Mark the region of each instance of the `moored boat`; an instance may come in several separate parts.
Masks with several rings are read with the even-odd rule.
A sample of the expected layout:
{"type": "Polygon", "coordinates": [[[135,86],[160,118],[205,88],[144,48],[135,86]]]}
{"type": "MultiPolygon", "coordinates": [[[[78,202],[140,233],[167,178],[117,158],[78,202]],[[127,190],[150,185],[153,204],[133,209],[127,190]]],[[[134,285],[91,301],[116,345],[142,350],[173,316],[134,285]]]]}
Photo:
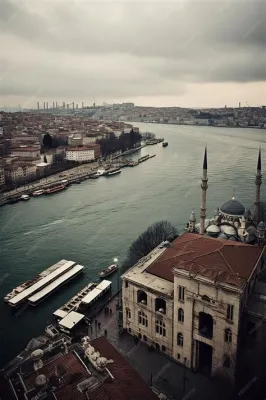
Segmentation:
{"type": "Polygon", "coordinates": [[[137,161],[140,163],[141,163],[149,159],[150,156],[148,155],[146,155],[142,157],[137,161]]]}
{"type": "Polygon", "coordinates": [[[34,191],[32,195],[35,197],[39,196],[45,193],[44,190],[40,189],[41,190],[34,191]]]}
{"type": "Polygon", "coordinates": [[[103,168],[99,168],[96,173],[95,176],[99,177],[100,176],[104,176],[106,174],[106,170],[103,168]]]}
{"type": "Polygon", "coordinates": [[[162,147],[167,147],[168,146],[168,142],[163,142],[162,145],[162,147]]]}
{"type": "Polygon", "coordinates": [[[134,167],[138,165],[139,163],[139,161],[131,161],[129,164],[130,167],[134,167]]]}
{"type": "Polygon", "coordinates": [[[30,200],[30,196],[26,194],[22,194],[24,195],[21,195],[20,200],[25,201],[26,201],[30,200]]]}
{"type": "Polygon", "coordinates": [[[121,169],[119,168],[115,168],[117,169],[113,169],[107,172],[106,175],[107,177],[110,176],[116,175],[120,173],[121,173],[121,169]]]}
{"type": "Polygon", "coordinates": [[[100,278],[105,278],[105,277],[110,275],[115,272],[118,268],[118,265],[114,264],[111,265],[106,269],[100,272],[99,275],[100,278]]]}
{"type": "Polygon", "coordinates": [[[47,189],[45,191],[46,194],[52,194],[54,193],[65,189],[65,185],[61,184],[54,186],[47,189]]]}

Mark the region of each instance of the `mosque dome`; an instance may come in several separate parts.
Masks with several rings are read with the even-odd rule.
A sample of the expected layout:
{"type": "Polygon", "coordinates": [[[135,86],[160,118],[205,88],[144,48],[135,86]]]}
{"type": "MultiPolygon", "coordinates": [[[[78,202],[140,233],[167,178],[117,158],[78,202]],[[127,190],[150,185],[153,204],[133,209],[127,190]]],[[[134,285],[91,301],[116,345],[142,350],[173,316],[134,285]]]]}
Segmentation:
{"type": "Polygon", "coordinates": [[[230,200],[226,202],[222,205],[220,210],[221,210],[222,213],[233,216],[241,216],[245,214],[245,207],[238,201],[233,197],[232,200],[230,200]]]}
{"type": "Polygon", "coordinates": [[[223,233],[219,235],[218,238],[218,239],[223,240],[228,240],[228,236],[227,238],[226,234],[223,233]]]}
{"type": "Polygon", "coordinates": [[[224,233],[229,236],[233,236],[237,233],[236,232],[233,226],[226,225],[223,230],[224,233]]]}
{"type": "Polygon", "coordinates": [[[214,225],[209,225],[206,230],[206,233],[211,236],[215,236],[219,234],[221,232],[219,227],[218,226],[213,224],[214,225]]]}

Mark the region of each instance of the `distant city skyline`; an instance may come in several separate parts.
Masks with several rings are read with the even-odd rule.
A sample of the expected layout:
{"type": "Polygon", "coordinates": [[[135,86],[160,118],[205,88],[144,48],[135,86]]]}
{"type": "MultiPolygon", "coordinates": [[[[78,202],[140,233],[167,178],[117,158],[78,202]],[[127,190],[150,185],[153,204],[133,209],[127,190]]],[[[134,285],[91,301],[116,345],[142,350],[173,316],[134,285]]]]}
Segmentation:
{"type": "Polygon", "coordinates": [[[202,1],[198,0],[169,1],[102,1],[94,2],[81,0],[71,1],[54,0],[49,2],[42,0],[35,2],[28,0],[2,0],[0,4],[0,23],[1,39],[4,50],[0,58],[0,105],[14,107],[31,108],[44,101],[72,102],[90,104],[102,104],[104,100],[109,103],[133,102],[141,106],[173,106],[199,108],[232,106],[237,107],[239,102],[256,106],[265,105],[266,91],[266,58],[264,50],[266,3],[261,0],[202,1]]]}

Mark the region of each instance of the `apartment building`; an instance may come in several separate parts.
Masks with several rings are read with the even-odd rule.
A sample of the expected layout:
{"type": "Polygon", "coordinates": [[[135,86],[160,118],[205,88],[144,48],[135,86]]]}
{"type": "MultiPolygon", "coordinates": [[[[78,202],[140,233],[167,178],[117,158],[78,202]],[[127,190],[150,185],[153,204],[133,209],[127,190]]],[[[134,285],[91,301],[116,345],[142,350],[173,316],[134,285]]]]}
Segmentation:
{"type": "Polygon", "coordinates": [[[7,183],[15,184],[27,182],[35,179],[36,177],[36,165],[28,163],[20,162],[16,162],[5,167],[4,170],[5,178],[7,183]]]}
{"type": "Polygon", "coordinates": [[[100,145],[96,144],[90,144],[85,147],[69,148],[66,151],[66,160],[70,161],[83,162],[87,162],[92,161],[100,157],[101,156],[100,145]]]}
{"type": "Polygon", "coordinates": [[[17,156],[21,158],[31,160],[35,160],[40,158],[40,150],[38,147],[34,147],[20,146],[22,147],[12,148],[11,151],[11,156],[17,156]]]}
{"type": "Polygon", "coordinates": [[[231,241],[223,241],[189,233],[185,233],[171,243],[167,242],[159,246],[148,255],[142,259],[122,276],[123,322],[123,327],[132,334],[157,349],[167,354],[180,363],[193,370],[213,375],[220,374],[228,374],[233,381],[235,373],[241,322],[252,288],[261,269],[261,261],[264,248],[231,241]]]}

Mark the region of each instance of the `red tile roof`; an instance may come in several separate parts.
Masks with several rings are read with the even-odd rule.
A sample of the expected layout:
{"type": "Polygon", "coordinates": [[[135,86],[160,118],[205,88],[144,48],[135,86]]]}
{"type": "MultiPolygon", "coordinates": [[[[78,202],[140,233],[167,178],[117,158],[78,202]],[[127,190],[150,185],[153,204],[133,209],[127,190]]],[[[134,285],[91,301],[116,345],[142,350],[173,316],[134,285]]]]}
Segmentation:
{"type": "Polygon", "coordinates": [[[169,281],[174,281],[173,268],[183,269],[189,271],[193,274],[198,274],[209,279],[233,285],[241,288],[249,278],[255,266],[259,260],[263,252],[263,248],[238,242],[230,241],[224,241],[195,234],[185,233],[171,243],[171,247],[166,249],[163,254],[146,269],[146,272],[154,275],[169,281]]]}
{"type": "Polygon", "coordinates": [[[84,399],[84,396],[78,397],[80,392],[76,389],[77,383],[72,383],[71,381],[74,376],[78,377],[79,375],[79,380],[83,379],[87,379],[89,375],[85,367],[80,361],[74,352],[71,352],[58,358],[43,366],[43,368],[39,369],[37,375],[37,372],[33,372],[23,378],[26,388],[29,390],[35,387],[35,381],[38,375],[42,374],[49,378],[55,374],[56,369],[59,370],[61,366],[66,372],[63,376],[66,385],[62,388],[55,392],[56,398],[59,400],[69,400],[75,397],[75,400],[84,399]],[[65,394],[68,393],[68,395],[65,394]]]}
{"type": "Polygon", "coordinates": [[[92,341],[92,345],[97,349],[102,356],[113,360],[114,362],[107,365],[107,367],[116,380],[113,382],[109,382],[105,381],[101,386],[92,392],[88,392],[89,396],[94,400],[127,400],[131,399],[138,400],[158,400],[157,396],[152,391],[149,387],[123,356],[103,337],[101,337],[92,341]]]}

